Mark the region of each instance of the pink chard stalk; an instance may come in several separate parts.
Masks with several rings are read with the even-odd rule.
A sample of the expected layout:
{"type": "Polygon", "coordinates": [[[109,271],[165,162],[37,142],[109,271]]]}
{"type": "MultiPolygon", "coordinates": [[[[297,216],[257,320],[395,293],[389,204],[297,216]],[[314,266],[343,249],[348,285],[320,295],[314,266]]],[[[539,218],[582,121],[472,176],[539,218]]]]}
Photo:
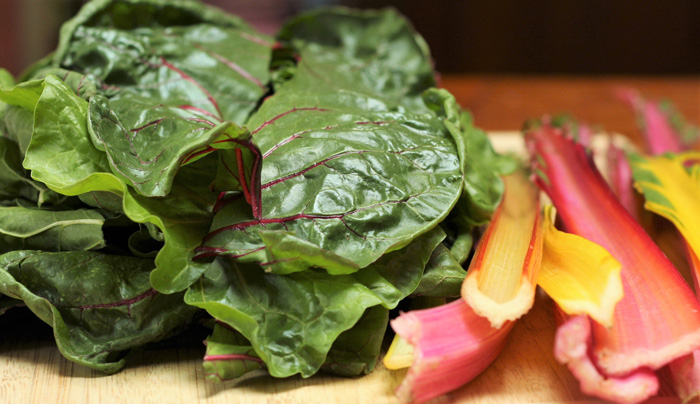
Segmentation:
{"type": "Polygon", "coordinates": [[[618,200],[595,167],[589,153],[579,144],[572,140],[566,131],[543,123],[526,131],[525,136],[526,144],[531,155],[536,184],[548,194],[556,207],[565,231],[581,236],[605,248],[622,266],[621,274],[624,296],[615,307],[612,326],[607,327],[585,317],[562,317],[562,323],[557,332],[555,354],[560,361],[564,362],[579,380],[584,392],[617,402],[639,402],[656,393],[658,382],[652,371],[690,353],[700,346],[700,304],[674,266],[618,200]],[[617,386],[611,390],[610,384],[617,386]]]}

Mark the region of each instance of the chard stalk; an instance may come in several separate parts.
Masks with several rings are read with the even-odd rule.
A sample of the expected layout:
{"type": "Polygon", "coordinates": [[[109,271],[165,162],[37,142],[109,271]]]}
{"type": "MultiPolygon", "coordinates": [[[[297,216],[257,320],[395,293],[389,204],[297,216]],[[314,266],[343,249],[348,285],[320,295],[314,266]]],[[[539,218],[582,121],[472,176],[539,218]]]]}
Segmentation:
{"type": "Polygon", "coordinates": [[[421,403],[451,391],[465,384],[482,372],[498,355],[506,342],[506,338],[514,323],[509,321],[499,328],[493,328],[487,319],[476,314],[472,308],[462,299],[458,299],[451,303],[428,309],[410,311],[391,321],[391,326],[401,338],[413,346],[412,365],[396,393],[400,401],[408,403],[421,403]]]}
{"type": "Polygon", "coordinates": [[[601,373],[593,360],[588,354],[588,350],[591,345],[591,321],[587,316],[581,315],[568,317],[560,311],[555,309],[558,326],[555,339],[554,353],[555,357],[560,363],[565,364],[572,373],[580,382],[581,391],[586,394],[597,396],[606,400],[621,403],[631,403],[640,402],[658,392],[659,382],[653,371],[646,368],[641,368],[623,376],[607,376],[601,373]]]}
{"type": "Polygon", "coordinates": [[[608,148],[606,155],[607,170],[610,186],[616,196],[620,202],[632,216],[638,219],[640,218],[639,210],[637,202],[636,194],[632,185],[632,175],[631,168],[627,159],[625,151],[611,142],[608,148]]]}
{"type": "MultiPolygon", "coordinates": [[[[595,322],[591,323],[591,336],[586,353],[601,375],[607,378],[632,374],[643,368],[657,369],[675,359],[689,353],[700,345],[700,305],[675,268],[642,228],[617,200],[595,167],[589,154],[559,129],[545,125],[527,131],[525,135],[527,146],[533,157],[533,168],[538,174],[535,180],[538,186],[548,194],[556,206],[566,231],[579,235],[600,245],[612,254],[622,265],[621,273],[624,297],[615,307],[612,327],[608,328],[595,322]]],[[[584,385],[588,381],[585,375],[574,373],[584,385]]],[[[601,390],[596,395],[604,395],[601,390]]]]}
{"type": "Polygon", "coordinates": [[[521,170],[504,178],[505,189],[503,198],[477,247],[462,288],[461,295],[477,314],[487,318],[494,328],[500,328],[505,322],[515,320],[525,314],[533,306],[542,252],[543,239],[539,203],[539,192],[521,170]]]}
{"type": "Polygon", "coordinates": [[[654,155],[667,152],[679,152],[685,149],[682,140],[678,136],[671,123],[671,116],[661,109],[658,103],[646,100],[635,90],[625,88],[618,90],[618,97],[632,108],[636,114],[639,127],[641,128],[644,137],[648,152],[654,155]]]}
{"type": "MultiPolygon", "coordinates": [[[[696,349],[690,354],[675,360],[669,364],[669,371],[673,385],[679,397],[684,404],[700,397],[700,350],[696,349]]],[[[695,288],[696,296],[700,296],[700,260],[697,255],[687,243],[685,243],[687,257],[691,267],[695,288]]]]}

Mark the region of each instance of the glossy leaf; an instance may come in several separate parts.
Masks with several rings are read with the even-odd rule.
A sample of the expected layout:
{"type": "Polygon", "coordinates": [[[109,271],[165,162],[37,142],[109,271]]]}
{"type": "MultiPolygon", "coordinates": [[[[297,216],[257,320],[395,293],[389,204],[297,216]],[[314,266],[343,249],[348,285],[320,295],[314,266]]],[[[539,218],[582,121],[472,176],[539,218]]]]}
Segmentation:
{"type": "MultiPolygon", "coordinates": [[[[321,370],[333,374],[347,377],[358,376],[370,373],[378,362],[381,346],[388,322],[388,310],[381,306],[375,306],[368,309],[352,328],[341,333],[335,341],[329,351],[321,370]]],[[[264,368],[265,364],[257,355],[249,342],[243,335],[223,323],[217,323],[211,336],[206,339],[207,352],[204,358],[203,367],[207,378],[216,381],[223,381],[237,378],[251,371],[264,368]]]]}
{"type": "Polygon", "coordinates": [[[96,147],[107,154],[112,171],[144,195],[165,196],[179,167],[189,162],[196,151],[198,155],[212,151],[208,146],[222,142],[237,142],[243,132],[233,123],[242,124],[267,90],[268,70],[272,41],[255,32],[239,19],[203,6],[188,2],[168,3],[156,0],[138,2],[96,1],[86,7],[62,29],[59,49],[53,58],[55,65],[84,74],[99,83],[100,94],[90,98],[89,130],[96,147]]]}
{"type": "Polygon", "coordinates": [[[431,253],[444,237],[444,233],[437,227],[403,249],[387,254],[378,262],[353,274],[345,275],[330,275],[322,270],[308,270],[285,275],[265,273],[260,267],[219,258],[209,267],[202,278],[189,289],[185,297],[186,303],[205,309],[214,317],[225,322],[244,335],[251,343],[257,354],[266,364],[271,375],[283,378],[298,373],[305,377],[312,375],[322,366],[333,343],[342,332],[350,328],[360,319],[367,308],[380,305],[391,309],[416,288],[431,253]]]}
{"type": "MultiPolygon", "coordinates": [[[[387,252],[401,248],[442,220],[456,202],[461,190],[462,175],[459,161],[450,136],[443,128],[440,120],[432,116],[390,112],[376,112],[342,106],[335,95],[320,94],[307,96],[279,93],[269,99],[250,121],[254,140],[260,148],[263,158],[261,177],[262,217],[256,220],[245,207],[246,201],[240,199],[225,206],[215,216],[211,233],[205,241],[202,252],[222,254],[264,263],[267,258],[261,251],[265,245],[258,232],[263,229],[293,232],[295,237],[341,259],[352,261],[358,267],[365,267],[387,252]]],[[[367,101],[348,94],[348,99],[356,98],[358,103],[367,101]]],[[[293,262],[294,270],[299,270],[299,262],[293,262]]],[[[286,266],[285,261],[279,261],[280,267],[286,266]]]]}
{"type": "MultiPolygon", "coordinates": [[[[52,189],[66,195],[78,195],[96,191],[110,193],[123,198],[123,211],[132,220],[139,223],[150,223],[159,227],[164,233],[165,245],[156,258],[156,267],[152,279],[154,287],[161,292],[170,293],[183,290],[199,277],[207,264],[191,262],[194,252],[209,228],[215,195],[207,188],[209,184],[196,167],[181,170],[183,185],[175,185],[168,198],[148,198],[140,195],[111,173],[106,155],[98,150],[91,142],[87,129],[87,102],[80,98],[65,84],[54,76],[48,76],[44,81],[44,90],[38,102],[34,125],[35,130],[24,161],[24,167],[31,170],[33,178],[43,182],[52,189]]],[[[208,169],[211,182],[214,174],[211,165],[208,169]]]]}
{"type": "Polygon", "coordinates": [[[91,144],[87,129],[87,101],[80,98],[64,83],[59,78],[49,75],[43,81],[44,88],[38,101],[34,121],[34,131],[23,164],[26,169],[31,170],[33,179],[44,183],[52,189],[65,195],[75,195],[95,190],[107,191],[118,194],[123,194],[123,184],[109,171],[108,158],[91,144]]]}
{"type": "Polygon", "coordinates": [[[36,208],[18,207],[0,207],[0,239],[2,243],[0,251],[4,253],[14,250],[31,249],[39,249],[45,251],[79,251],[103,248],[105,244],[102,231],[105,218],[94,210],[84,210],[54,211],[36,208]]]}
{"type": "Polygon", "coordinates": [[[91,252],[72,252],[50,253],[31,251],[16,251],[0,256],[0,293],[22,300],[38,317],[51,326],[60,352],[71,361],[108,373],[116,372],[125,365],[124,355],[129,349],[166,338],[183,327],[192,319],[195,309],[184,304],[181,294],[163,295],[156,292],[150,285],[148,277],[153,265],[151,260],[119,256],[112,256],[91,252]]]}
{"type": "Polygon", "coordinates": [[[426,109],[420,97],[425,90],[436,85],[429,50],[425,42],[406,19],[392,10],[355,10],[344,8],[318,8],[291,19],[282,28],[278,36],[280,42],[292,49],[298,62],[293,80],[282,85],[317,93],[333,92],[361,94],[380,99],[384,103],[405,105],[413,111],[426,109]]]}
{"type": "Polygon", "coordinates": [[[500,202],[504,191],[504,185],[501,177],[515,171],[518,167],[517,160],[510,156],[496,154],[485,132],[474,126],[472,117],[470,113],[461,109],[452,95],[443,90],[426,92],[425,97],[426,104],[440,116],[444,116],[444,124],[455,140],[465,175],[464,180],[463,194],[455,210],[450,216],[449,220],[456,222],[462,233],[470,232],[473,227],[486,224],[500,202]]]}

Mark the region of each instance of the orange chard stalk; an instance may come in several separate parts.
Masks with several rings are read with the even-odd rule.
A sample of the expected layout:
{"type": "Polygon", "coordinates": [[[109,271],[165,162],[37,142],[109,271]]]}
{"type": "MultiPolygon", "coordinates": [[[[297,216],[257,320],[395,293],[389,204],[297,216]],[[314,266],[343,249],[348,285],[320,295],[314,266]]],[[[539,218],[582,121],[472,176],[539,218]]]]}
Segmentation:
{"type": "Polygon", "coordinates": [[[505,189],[503,198],[479,242],[462,287],[461,296],[477,314],[488,319],[494,328],[499,328],[508,321],[513,321],[525,314],[533,306],[542,254],[543,242],[542,223],[539,205],[539,192],[522,171],[518,171],[504,178],[505,189]]]}
{"type": "MultiPolygon", "coordinates": [[[[562,223],[567,232],[579,235],[602,246],[620,262],[624,296],[615,308],[612,327],[606,327],[596,322],[591,322],[591,337],[587,342],[586,356],[602,378],[621,377],[636,374],[644,368],[657,369],[700,346],[700,305],[678,272],[642,228],[619,202],[593,164],[591,156],[560,129],[545,123],[526,131],[525,140],[532,157],[533,170],[537,173],[535,180],[538,186],[548,194],[557,208],[562,223]]],[[[573,371],[584,386],[591,381],[589,373],[573,371]]],[[[655,393],[638,385],[639,392],[634,401],[655,393]]],[[[603,391],[589,391],[590,394],[605,396],[603,391]]]]}

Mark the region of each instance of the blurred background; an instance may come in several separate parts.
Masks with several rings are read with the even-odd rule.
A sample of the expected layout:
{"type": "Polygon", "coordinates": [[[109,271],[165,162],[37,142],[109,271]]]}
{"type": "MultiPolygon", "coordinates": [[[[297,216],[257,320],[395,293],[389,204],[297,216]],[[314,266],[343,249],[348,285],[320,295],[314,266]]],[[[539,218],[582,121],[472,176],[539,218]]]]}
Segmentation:
{"type": "MultiPolygon", "coordinates": [[[[437,69],[444,74],[462,73],[592,75],[700,75],[700,0],[584,0],[572,1],[550,0],[340,0],[204,0],[241,16],[265,33],[274,34],[283,20],[303,10],[326,4],[338,4],[363,8],[394,7],[406,15],[430,45],[437,69]]],[[[77,12],[85,0],[0,0],[0,65],[16,75],[30,63],[49,53],[56,45],[59,25],[77,12]]]]}

